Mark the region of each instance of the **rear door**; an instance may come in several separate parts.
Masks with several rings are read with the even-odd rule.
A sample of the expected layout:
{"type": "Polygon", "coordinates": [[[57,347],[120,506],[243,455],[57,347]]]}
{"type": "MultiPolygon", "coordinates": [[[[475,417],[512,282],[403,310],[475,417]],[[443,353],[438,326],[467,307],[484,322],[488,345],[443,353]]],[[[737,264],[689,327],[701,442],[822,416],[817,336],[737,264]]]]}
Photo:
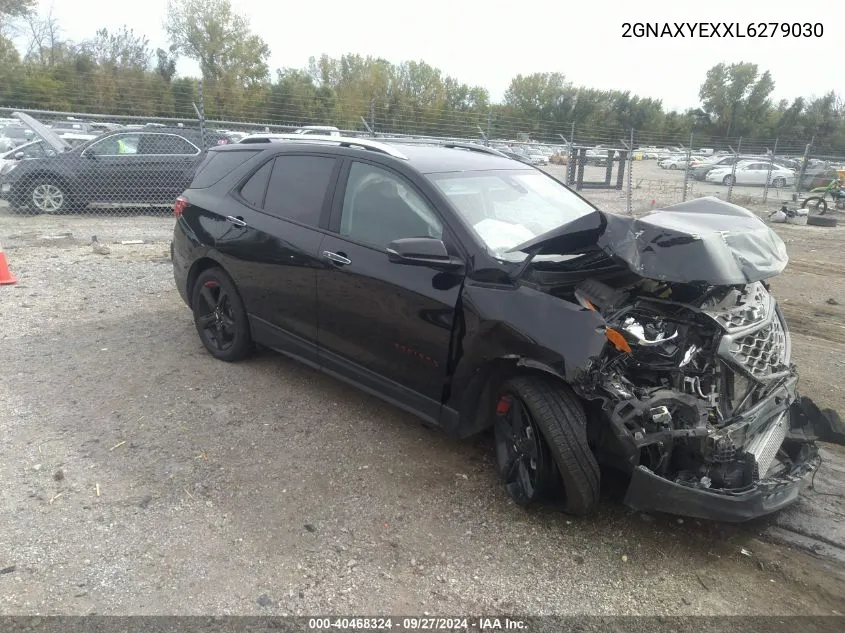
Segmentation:
{"type": "Polygon", "coordinates": [[[320,224],[327,224],[330,210],[329,193],[338,177],[339,160],[332,155],[292,153],[271,158],[257,166],[231,193],[227,204],[229,229],[217,247],[247,306],[254,336],[265,345],[289,353],[314,364],[318,362],[316,350],[317,328],[316,271],[325,264],[318,254],[323,235],[320,224]]]}
{"type": "Polygon", "coordinates": [[[132,176],[145,181],[139,184],[139,190],[144,190],[145,202],[172,202],[189,184],[193,173],[200,159],[201,151],[199,147],[182,136],[170,133],[145,133],[140,135],[136,168],[137,172],[132,176]]]}
{"type": "Polygon", "coordinates": [[[349,377],[364,387],[386,395],[398,404],[411,408],[438,422],[447,369],[451,332],[463,276],[424,267],[395,264],[389,261],[385,247],[395,239],[410,237],[441,237],[452,249],[456,246],[430,198],[404,176],[381,165],[361,160],[349,161],[335,197],[329,234],[319,248],[324,263],[317,271],[317,284],[320,360],[325,370],[349,377]]]}

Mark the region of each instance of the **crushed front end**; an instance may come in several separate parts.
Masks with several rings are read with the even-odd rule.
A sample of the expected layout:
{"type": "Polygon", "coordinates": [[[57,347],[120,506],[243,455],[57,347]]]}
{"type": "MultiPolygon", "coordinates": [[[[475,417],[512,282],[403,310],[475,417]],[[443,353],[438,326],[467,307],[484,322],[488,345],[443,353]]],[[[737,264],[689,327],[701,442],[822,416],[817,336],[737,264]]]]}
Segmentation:
{"type": "Polygon", "coordinates": [[[602,451],[632,474],[625,501],[629,507],[725,521],[742,521],[773,512],[795,501],[807,478],[820,465],[813,429],[808,427],[805,416],[794,415],[798,377],[791,356],[790,332],[776,303],[763,280],[741,285],[662,282],[641,278],[620,286],[590,279],[575,288],[575,299],[586,308],[600,312],[606,322],[608,343],[602,354],[591,362],[576,386],[581,395],[595,402],[607,424],[602,425],[604,436],[596,439],[602,451]]]}

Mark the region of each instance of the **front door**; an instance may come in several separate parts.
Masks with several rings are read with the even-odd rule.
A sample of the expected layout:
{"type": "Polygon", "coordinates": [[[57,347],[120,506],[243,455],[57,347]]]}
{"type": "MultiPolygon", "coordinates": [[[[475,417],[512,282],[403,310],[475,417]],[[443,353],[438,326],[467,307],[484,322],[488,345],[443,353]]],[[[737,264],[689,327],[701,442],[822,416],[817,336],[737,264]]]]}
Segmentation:
{"type": "Polygon", "coordinates": [[[141,134],[137,132],[130,132],[111,135],[94,143],[81,154],[82,161],[78,180],[80,195],[86,202],[103,203],[128,202],[145,196],[150,185],[149,179],[145,177],[144,158],[137,153],[141,134]]]}
{"type": "Polygon", "coordinates": [[[453,323],[463,275],[441,272],[430,268],[390,263],[386,246],[395,239],[411,237],[438,237],[449,243],[443,223],[427,198],[403,176],[384,167],[364,161],[351,161],[345,186],[339,187],[332,215],[332,234],[326,236],[319,247],[326,264],[317,273],[318,330],[321,364],[325,370],[350,377],[366,388],[379,392],[435,421],[439,419],[453,323]]]}

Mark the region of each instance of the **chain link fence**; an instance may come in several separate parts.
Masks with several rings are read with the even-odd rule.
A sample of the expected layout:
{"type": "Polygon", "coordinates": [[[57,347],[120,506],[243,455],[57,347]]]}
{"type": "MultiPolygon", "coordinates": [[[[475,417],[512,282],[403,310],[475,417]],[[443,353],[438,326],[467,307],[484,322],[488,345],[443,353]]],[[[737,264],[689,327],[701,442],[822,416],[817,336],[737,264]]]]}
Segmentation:
{"type": "MultiPolygon", "coordinates": [[[[483,144],[498,149],[514,159],[542,168],[606,210],[619,213],[639,213],[704,196],[713,196],[744,206],[778,206],[785,202],[801,203],[813,188],[825,187],[845,173],[845,157],[814,154],[814,140],[713,139],[692,134],[682,142],[669,143],[644,131],[580,130],[573,125],[559,131],[552,129],[499,137],[505,130],[488,120],[476,126],[477,134],[458,136],[411,134],[407,125],[392,119],[379,119],[374,108],[370,118],[362,118],[358,129],[332,129],[327,133],[422,142],[458,141],[483,144]]],[[[218,144],[238,142],[251,133],[328,132],[323,128],[308,126],[205,120],[201,107],[193,107],[197,118],[154,118],[0,108],[0,214],[83,214],[116,215],[137,214],[170,215],[174,199],[187,187],[206,150],[218,144]]]]}

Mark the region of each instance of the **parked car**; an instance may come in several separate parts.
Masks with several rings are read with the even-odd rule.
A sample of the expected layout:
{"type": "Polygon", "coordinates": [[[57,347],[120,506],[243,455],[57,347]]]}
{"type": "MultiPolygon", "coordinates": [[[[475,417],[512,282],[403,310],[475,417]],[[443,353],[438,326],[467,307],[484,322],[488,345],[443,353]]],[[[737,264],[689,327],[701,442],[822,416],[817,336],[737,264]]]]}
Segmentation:
{"type": "MultiPolygon", "coordinates": [[[[56,155],[6,164],[0,171],[0,198],[7,199],[14,211],[28,208],[31,213],[60,212],[84,207],[91,203],[118,203],[159,204],[171,201],[190,181],[194,170],[201,160],[205,149],[199,129],[155,127],[107,133],[74,148],[51,129],[28,117],[26,123],[50,145],[56,155]]],[[[229,138],[212,131],[206,131],[206,146],[229,142],[229,138]]]]}
{"type": "Polygon", "coordinates": [[[532,165],[534,164],[530,158],[526,155],[517,153],[513,151],[506,150],[502,149],[504,150],[499,150],[507,157],[525,164],[532,165]]]}
{"type": "Polygon", "coordinates": [[[55,155],[55,150],[50,147],[44,140],[39,139],[35,141],[31,141],[0,154],[0,172],[6,164],[11,164],[17,161],[22,160],[36,158],[41,158],[55,155]]]}
{"type": "Polygon", "coordinates": [[[34,134],[32,130],[19,123],[16,124],[9,124],[0,129],[0,151],[5,152],[34,139],[34,134]]]}
{"type": "Polygon", "coordinates": [[[722,167],[729,167],[739,160],[763,160],[759,157],[745,155],[737,156],[730,154],[715,157],[709,160],[706,160],[691,168],[690,174],[695,180],[704,181],[707,175],[711,170],[722,167]]]}
{"type": "Polygon", "coordinates": [[[746,161],[738,162],[735,168],[723,166],[710,170],[705,178],[709,182],[716,182],[729,186],[733,184],[744,185],[766,185],[768,176],[768,184],[776,188],[794,185],[796,177],[794,171],[772,164],[768,161],[764,162],[759,161],[746,161]]]}
{"type": "Polygon", "coordinates": [[[548,158],[543,154],[536,150],[532,149],[525,150],[525,155],[531,163],[531,164],[539,166],[545,165],[549,164],[548,158]]]}
{"type": "Polygon", "coordinates": [[[585,150],[585,163],[588,165],[601,166],[605,166],[607,163],[609,152],[608,148],[596,147],[585,150]]]}
{"type": "Polygon", "coordinates": [[[304,126],[294,131],[293,134],[332,136],[340,136],[341,134],[339,128],[332,126],[317,126],[312,125],[308,126],[304,126]]]}
{"type": "Polygon", "coordinates": [[[665,158],[658,162],[658,166],[663,169],[675,170],[680,169],[686,169],[688,165],[687,155],[678,155],[665,158]]]}
{"type": "Polygon", "coordinates": [[[176,219],[171,251],[176,288],[193,315],[198,336],[212,357],[229,362],[245,358],[257,343],[291,356],[392,403],[460,438],[492,430],[499,472],[506,491],[518,505],[557,500],[566,511],[582,515],[597,507],[601,463],[632,476],[624,502],[637,509],[740,522],[791,505],[821,463],[807,416],[801,417],[788,327],[764,280],[781,273],[788,260],[781,238],[753,213],[715,198],[696,199],[638,218],[604,213],[546,173],[479,147],[437,147],[341,138],[335,143],[251,143],[212,148],[173,208],[176,219]]]}
{"type": "Polygon", "coordinates": [[[799,171],[801,167],[801,161],[796,160],[784,157],[774,157],[772,160],[775,164],[795,171],[799,171]]]}

